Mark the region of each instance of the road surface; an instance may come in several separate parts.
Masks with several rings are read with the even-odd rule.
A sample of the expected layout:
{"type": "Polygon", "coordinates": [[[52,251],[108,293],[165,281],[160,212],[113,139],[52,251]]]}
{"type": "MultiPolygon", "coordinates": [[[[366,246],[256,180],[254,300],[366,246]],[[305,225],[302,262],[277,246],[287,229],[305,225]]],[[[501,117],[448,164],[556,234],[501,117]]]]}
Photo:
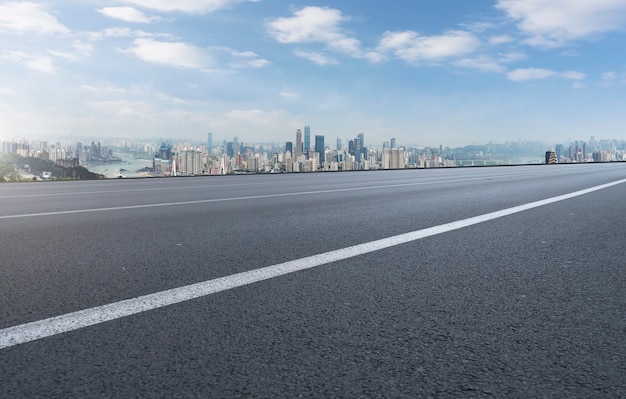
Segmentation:
{"type": "Polygon", "coordinates": [[[33,183],[0,185],[0,397],[533,397],[626,397],[626,163],[454,169],[33,183]]]}

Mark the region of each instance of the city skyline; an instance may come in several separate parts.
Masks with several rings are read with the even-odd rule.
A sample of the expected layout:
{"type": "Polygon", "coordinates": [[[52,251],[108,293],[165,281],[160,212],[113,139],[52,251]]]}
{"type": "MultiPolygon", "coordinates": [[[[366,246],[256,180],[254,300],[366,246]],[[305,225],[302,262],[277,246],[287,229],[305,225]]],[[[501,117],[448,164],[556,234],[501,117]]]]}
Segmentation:
{"type": "Polygon", "coordinates": [[[62,1],[52,3],[11,1],[0,5],[0,111],[2,140],[29,137],[166,138],[207,142],[207,132],[214,132],[215,138],[239,136],[245,142],[297,141],[292,132],[302,128],[303,147],[310,144],[311,135],[324,135],[329,143],[365,132],[369,143],[381,143],[393,137],[407,145],[437,146],[524,140],[564,143],[576,137],[623,137],[626,78],[625,57],[621,49],[626,21],[626,1],[498,0],[471,2],[449,0],[425,5],[406,1],[396,7],[352,1],[342,2],[325,1],[278,4],[267,1],[207,0],[178,4],[154,0],[96,0],[88,2],[62,1]]]}

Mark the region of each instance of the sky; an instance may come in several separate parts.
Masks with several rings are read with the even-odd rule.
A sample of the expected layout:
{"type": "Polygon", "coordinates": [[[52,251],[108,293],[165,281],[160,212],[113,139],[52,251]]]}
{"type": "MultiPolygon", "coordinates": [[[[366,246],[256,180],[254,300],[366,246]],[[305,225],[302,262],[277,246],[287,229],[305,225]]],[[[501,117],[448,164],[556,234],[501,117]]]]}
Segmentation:
{"type": "Polygon", "coordinates": [[[351,139],[363,131],[366,146],[378,146],[393,137],[402,145],[460,145],[526,140],[562,143],[591,137],[623,139],[626,128],[626,0],[445,0],[343,1],[215,0],[90,0],[0,1],[0,139],[72,137],[190,140],[205,141],[207,132],[213,132],[214,140],[230,140],[235,136],[245,143],[294,141],[295,131],[309,124],[312,135],[324,135],[328,141],[351,139]]]}

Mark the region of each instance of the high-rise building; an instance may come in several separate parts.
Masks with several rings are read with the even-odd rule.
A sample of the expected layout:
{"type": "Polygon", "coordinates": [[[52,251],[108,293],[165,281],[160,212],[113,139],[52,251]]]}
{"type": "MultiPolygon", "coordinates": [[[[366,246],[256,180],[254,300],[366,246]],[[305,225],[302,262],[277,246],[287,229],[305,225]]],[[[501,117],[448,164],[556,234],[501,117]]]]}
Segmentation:
{"type": "Polygon", "coordinates": [[[342,142],[341,138],[337,138],[337,141],[336,148],[338,152],[342,150],[342,142]]]}
{"type": "Polygon", "coordinates": [[[302,131],[299,129],[297,129],[296,134],[296,142],[295,155],[296,161],[302,154],[302,131]]]}
{"type": "Polygon", "coordinates": [[[290,153],[293,157],[293,143],[288,141],[287,143],[286,141],[285,151],[286,153],[290,153]]]}
{"type": "Polygon", "coordinates": [[[364,133],[362,132],[357,135],[357,136],[360,140],[362,148],[365,148],[364,135],[364,133]]]}
{"type": "Polygon", "coordinates": [[[383,150],[382,159],[382,165],[383,169],[402,169],[405,167],[404,156],[404,150],[395,148],[387,148],[383,150]]]}
{"type": "Polygon", "coordinates": [[[234,143],[232,142],[228,142],[226,148],[226,153],[229,158],[233,158],[235,154],[234,147],[234,143]]]}
{"type": "Polygon", "coordinates": [[[307,153],[311,149],[310,144],[311,144],[310,131],[310,126],[304,126],[304,152],[307,153]]]}
{"type": "Polygon", "coordinates": [[[557,164],[558,162],[556,153],[554,149],[550,150],[552,151],[547,151],[545,155],[545,163],[548,164],[557,164]]]}
{"type": "Polygon", "coordinates": [[[207,135],[207,153],[211,154],[212,153],[213,143],[213,133],[211,132],[210,131],[207,135]]]}
{"type": "Polygon", "coordinates": [[[563,150],[564,146],[562,144],[558,144],[555,149],[556,153],[557,159],[558,160],[560,161],[563,154],[563,150]]]}
{"type": "Polygon", "coordinates": [[[234,155],[240,154],[240,145],[238,141],[238,137],[234,137],[233,140],[233,149],[234,155]]]}
{"type": "Polygon", "coordinates": [[[324,136],[322,135],[316,135],[315,138],[315,152],[319,154],[319,164],[323,164],[325,161],[325,155],[324,136]]]}
{"type": "Polygon", "coordinates": [[[362,157],[363,149],[361,138],[356,138],[354,141],[354,153],[356,162],[360,162],[362,157]]]}
{"type": "Polygon", "coordinates": [[[395,138],[391,138],[390,142],[390,146],[393,150],[393,148],[397,148],[396,141],[396,139],[395,138]]]}

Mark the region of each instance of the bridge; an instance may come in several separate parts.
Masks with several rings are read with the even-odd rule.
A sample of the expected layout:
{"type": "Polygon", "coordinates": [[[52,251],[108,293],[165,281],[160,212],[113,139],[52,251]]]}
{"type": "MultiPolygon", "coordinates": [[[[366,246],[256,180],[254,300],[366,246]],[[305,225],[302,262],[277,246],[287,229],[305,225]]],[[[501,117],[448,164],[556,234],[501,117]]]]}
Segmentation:
{"type": "Polygon", "coordinates": [[[626,165],[618,163],[388,171],[3,184],[0,193],[0,397],[561,397],[626,397],[626,204],[626,165]]]}

